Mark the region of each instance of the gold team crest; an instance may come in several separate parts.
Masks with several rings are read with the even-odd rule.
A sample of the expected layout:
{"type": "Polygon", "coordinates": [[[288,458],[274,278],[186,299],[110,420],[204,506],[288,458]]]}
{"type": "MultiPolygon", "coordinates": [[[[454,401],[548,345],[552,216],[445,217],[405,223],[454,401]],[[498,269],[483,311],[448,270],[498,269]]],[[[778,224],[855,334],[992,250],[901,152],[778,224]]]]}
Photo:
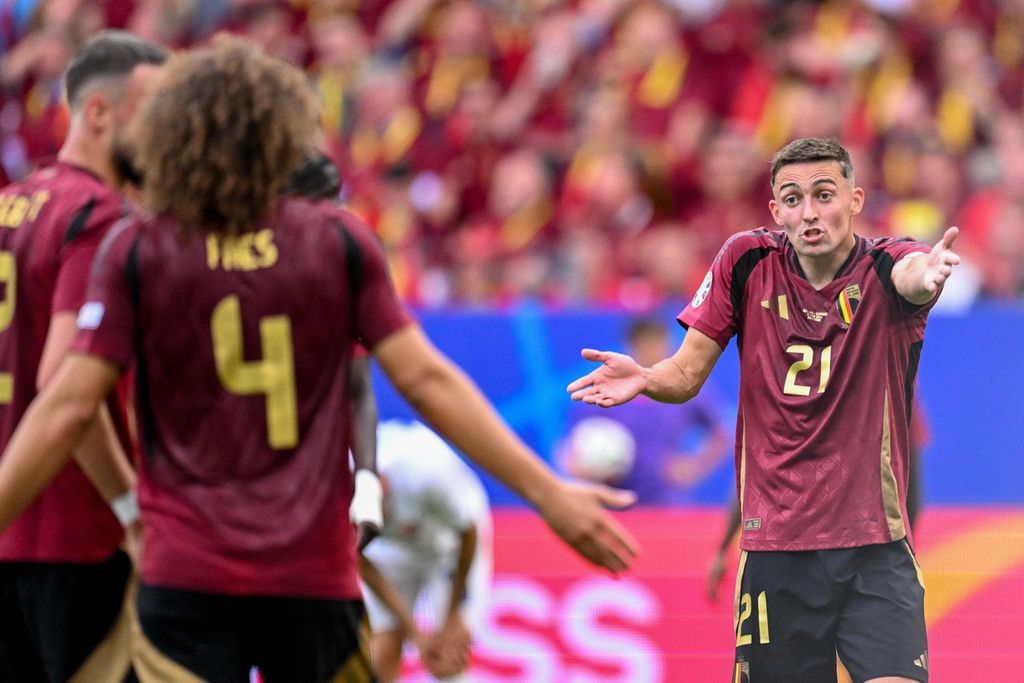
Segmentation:
{"type": "Polygon", "coordinates": [[[848,286],[841,291],[836,300],[836,308],[844,327],[848,327],[851,324],[861,299],[861,291],[858,283],[848,286]]]}

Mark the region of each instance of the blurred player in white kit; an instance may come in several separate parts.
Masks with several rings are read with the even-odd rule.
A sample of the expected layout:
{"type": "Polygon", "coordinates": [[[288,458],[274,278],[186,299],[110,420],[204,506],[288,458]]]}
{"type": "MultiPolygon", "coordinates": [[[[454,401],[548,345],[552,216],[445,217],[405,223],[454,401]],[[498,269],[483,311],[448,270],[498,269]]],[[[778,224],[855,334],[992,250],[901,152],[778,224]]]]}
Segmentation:
{"type": "Polygon", "coordinates": [[[450,682],[468,681],[471,635],[485,615],[492,570],[491,520],[486,492],[476,475],[441,438],[421,423],[382,422],[377,433],[377,470],[384,487],[382,533],[364,549],[360,567],[365,601],[373,633],[371,648],[374,667],[382,683],[399,679],[403,644],[410,640],[418,650],[425,669],[439,680],[450,682]],[[428,628],[420,617],[425,611],[431,622],[428,628]]]}

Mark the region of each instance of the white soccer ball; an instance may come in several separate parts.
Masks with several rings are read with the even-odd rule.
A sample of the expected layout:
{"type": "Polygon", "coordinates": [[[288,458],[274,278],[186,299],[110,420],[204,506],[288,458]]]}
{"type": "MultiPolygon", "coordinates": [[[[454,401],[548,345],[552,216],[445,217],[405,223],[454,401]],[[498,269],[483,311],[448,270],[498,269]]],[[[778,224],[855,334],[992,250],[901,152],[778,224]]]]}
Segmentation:
{"type": "Polygon", "coordinates": [[[577,476],[591,481],[608,483],[620,480],[632,470],[636,448],[635,439],[628,429],[614,419],[603,417],[590,417],[582,420],[575,425],[569,436],[569,445],[573,471],[577,476]]]}

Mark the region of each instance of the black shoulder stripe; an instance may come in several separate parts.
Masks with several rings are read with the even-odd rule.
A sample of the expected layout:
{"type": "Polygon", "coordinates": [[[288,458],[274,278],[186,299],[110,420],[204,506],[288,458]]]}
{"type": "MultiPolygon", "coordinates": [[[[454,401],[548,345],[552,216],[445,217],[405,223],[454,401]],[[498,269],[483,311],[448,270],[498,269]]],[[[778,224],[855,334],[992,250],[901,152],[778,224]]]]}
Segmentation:
{"type": "Polygon", "coordinates": [[[772,252],[768,247],[758,247],[749,250],[742,255],[733,266],[730,291],[732,307],[735,315],[742,303],[746,283],[749,277],[759,262],[772,252]]]}
{"type": "Polygon", "coordinates": [[[90,216],[96,205],[96,198],[92,197],[74,217],[69,225],[64,237],[64,244],[66,245],[70,243],[83,232],[90,216]]]}
{"type": "Polygon", "coordinates": [[[141,307],[141,293],[140,270],[138,259],[139,236],[135,236],[126,260],[125,272],[136,320],[135,343],[135,371],[137,402],[139,407],[140,439],[143,452],[146,457],[152,458],[155,453],[156,435],[156,423],[149,386],[148,368],[143,347],[140,323],[141,307]]]}
{"type": "Polygon", "coordinates": [[[363,279],[363,257],[359,245],[342,223],[338,220],[334,225],[339,232],[345,252],[346,271],[349,287],[352,297],[353,311],[363,279]]]}

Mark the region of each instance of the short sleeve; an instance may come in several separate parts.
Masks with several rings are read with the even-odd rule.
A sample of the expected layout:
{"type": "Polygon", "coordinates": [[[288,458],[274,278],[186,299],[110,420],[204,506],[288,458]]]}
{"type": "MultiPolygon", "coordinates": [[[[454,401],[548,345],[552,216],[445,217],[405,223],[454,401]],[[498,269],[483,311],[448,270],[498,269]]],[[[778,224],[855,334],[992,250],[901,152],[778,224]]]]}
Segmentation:
{"type": "Polygon", "coordinates": [[[63,237],[64,243],[59,252],[59,267],[51,305],[51,314],[70,311],[77,313],[85,299],[91,268],[101,242],[111,228],[124,215],[120,199],[112,197],[92,197],[73,217],[63,237]]]}
{"type": "Polygon", "coordinates": [[[401,302],[391,281],[385,256],[383,250],[368,228],[351,214],[346,214],[342,229],[347,249],[354,249],[359,253],[356,260],[349,259],[349,268],[358,268],[359,273],[355,283],[355,320],[357,335],[362,344],[368,349],[412,322],[412,317],[401,302]]]}
{"type": "Polygon", "coordinates": [[[928,254],[932,246],[906,238],[900,239],[887,239],[879,241],[876,248],[875,265],[885,290],[895,303],[898,310],[905,315],[925,317],[938,299],[941,290],[927,304],[915,304],[905,299],[898,293],[892,280],[892,270],[896,263],[911,254],[928,254]]]}
{"type": "Polygon", "coordinates": [[[100,246],[92,268],[85,301],[78,312],[78,332],[71,350],[102,358],[122,368],[127,368],[131,363],[134,353],[135,310],[130,272],[137,235],[137,223],[132,219],[126,219],[109,233],[100,246]]]}
{"type": "MultiPolygon", "coordinates": [[[[743,290],[746,280],[745,275],[741,280],[735,277],[738,271],[748,274],[751,268],[744,268],[744,262],[751,260],[747,255],[753,251],[759,254],[766,248],[759,247],[752,231],[735,234],[723,246],[694,296],[677,318],[680,324],[689,329],[696,329],[714,340],[724,350],[729,341],[738,331],[743,290]]],[[[759,257],[751,262],[756,263],[759,257]]]]}

